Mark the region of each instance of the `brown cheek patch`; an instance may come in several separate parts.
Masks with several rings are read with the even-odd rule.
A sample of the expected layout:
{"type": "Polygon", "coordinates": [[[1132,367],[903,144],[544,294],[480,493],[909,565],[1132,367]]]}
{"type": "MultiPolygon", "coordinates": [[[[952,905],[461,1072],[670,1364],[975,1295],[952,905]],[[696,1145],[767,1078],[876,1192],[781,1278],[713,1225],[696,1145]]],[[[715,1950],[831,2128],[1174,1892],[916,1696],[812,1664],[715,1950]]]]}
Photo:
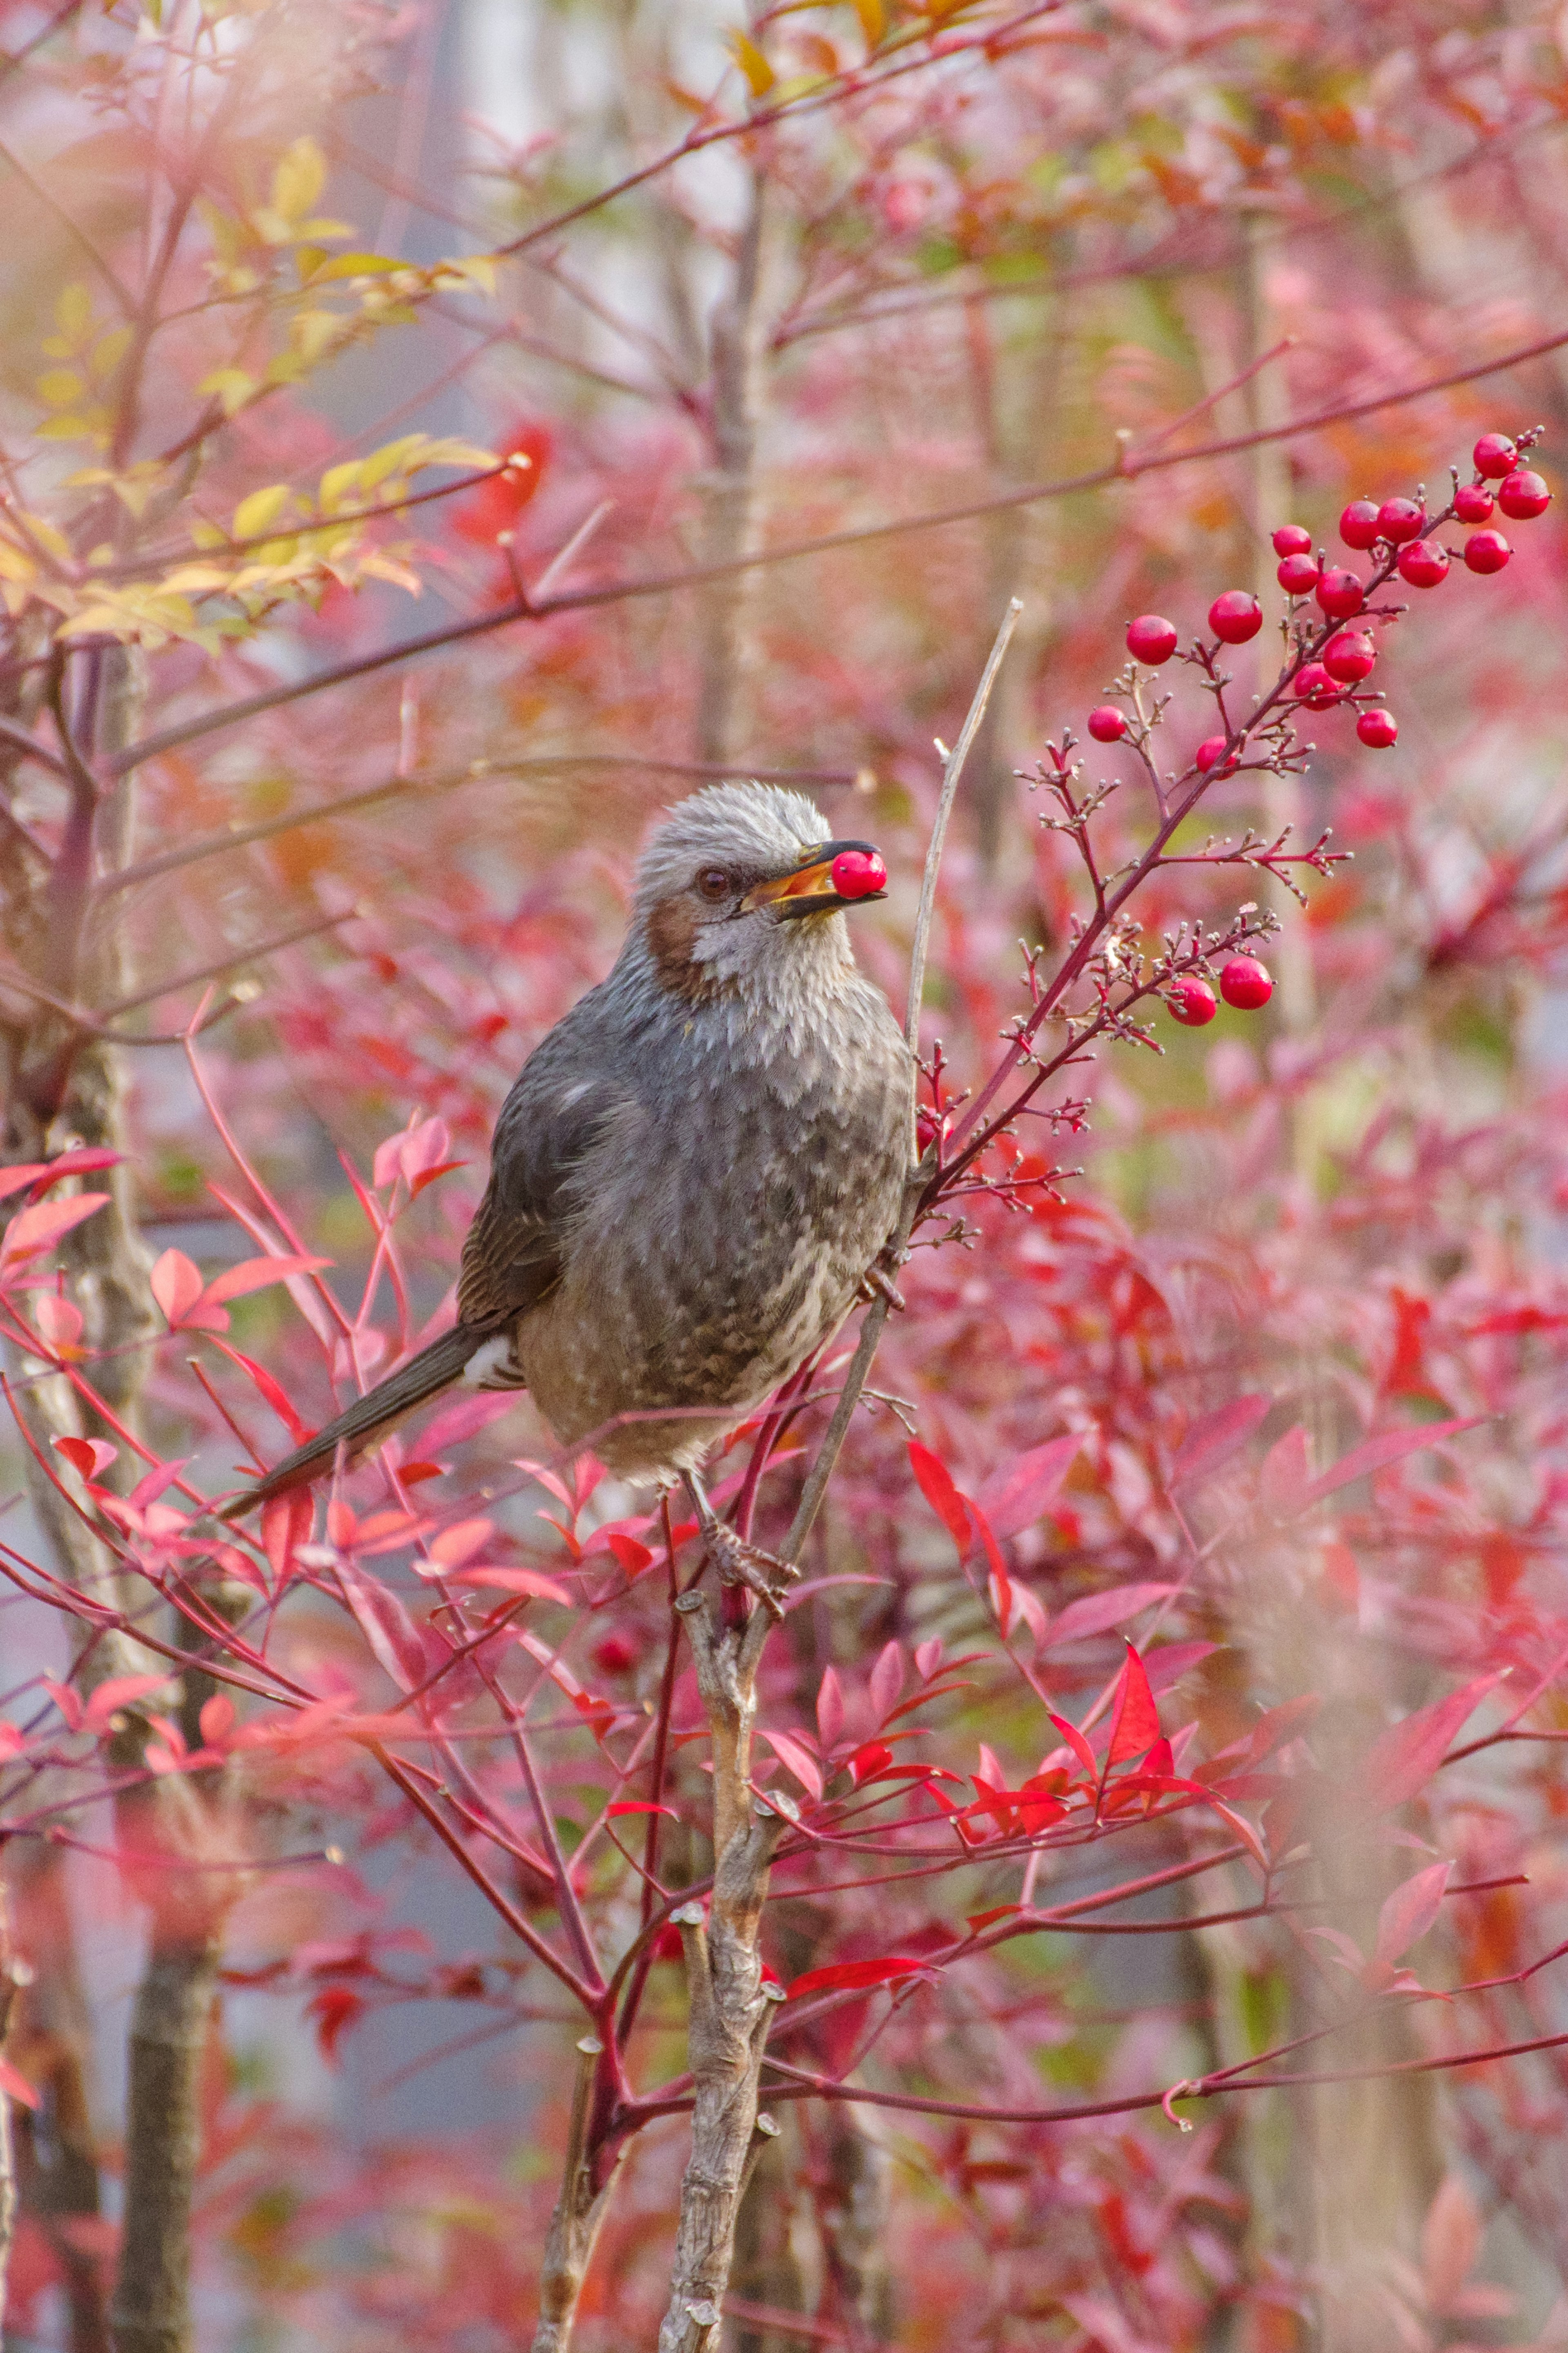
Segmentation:
{"type": "Polygon", "coordinates": [[[664,988],[695,1005],[706,1002],[718,993],[718,985],[710,968],[695,961],[693,953],[699,910],[684,893],[658,902],[647,917],[647,936],[659,982],[664,988]]]}

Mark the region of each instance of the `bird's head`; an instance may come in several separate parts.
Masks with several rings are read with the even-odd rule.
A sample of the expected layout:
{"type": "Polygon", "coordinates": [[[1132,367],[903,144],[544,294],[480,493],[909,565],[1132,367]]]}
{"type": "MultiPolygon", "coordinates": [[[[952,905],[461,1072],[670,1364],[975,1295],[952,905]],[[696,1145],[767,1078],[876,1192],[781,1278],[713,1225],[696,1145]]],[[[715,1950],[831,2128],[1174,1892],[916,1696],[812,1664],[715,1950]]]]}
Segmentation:
{"type": "Polygon", "coordinates": [[[793,989],[809,979],[824,980],[854,962],[841,911],[885,895],[885,870],[879,853],[866,841],[832,839],[819,811],[801,795],[749,781],[708,787],[680,804],[651,837],[638,867],[634,924],[643,934],[659,985],[695,1005],[733,993],[793,989]]]}

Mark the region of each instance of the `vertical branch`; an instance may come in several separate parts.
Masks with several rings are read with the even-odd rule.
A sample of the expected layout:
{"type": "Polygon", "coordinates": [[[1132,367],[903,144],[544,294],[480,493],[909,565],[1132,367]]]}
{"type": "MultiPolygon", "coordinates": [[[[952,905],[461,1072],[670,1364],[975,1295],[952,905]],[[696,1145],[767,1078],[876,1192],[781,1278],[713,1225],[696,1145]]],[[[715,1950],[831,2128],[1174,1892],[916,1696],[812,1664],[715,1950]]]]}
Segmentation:
{"type": "MultiPolygon", "coordinates": [[[[760,164],[752,169],[749,206],[731,290],[715,311],[711,326],[710,427],[714,463],[703,485],[706,522],[703,563],[726,564],[756,551],[761,521],[755,478],[757,415],[765,350],[761,301],[767,182],[760,164]]],[[[760,576],[753,570],[711,585],[700,597],[697,757],[719,766],[733,761],[744,748],[749,718],[745,691],[748,664],[747,633],[760,576]]]]}
{"type": "Polygon", "coordinates": [[[628,2139],[621,2139],[606,2166],[598,2166],[590,2128],[595,2106],[595,2091],[605,2044],[591,2033],[577,2042],[579,2058],[563,2171],[563,2186],[550,2225],[541,2273],[538,2317],[531,2353],[566,2353],[585,2274],[628,2139]]]}

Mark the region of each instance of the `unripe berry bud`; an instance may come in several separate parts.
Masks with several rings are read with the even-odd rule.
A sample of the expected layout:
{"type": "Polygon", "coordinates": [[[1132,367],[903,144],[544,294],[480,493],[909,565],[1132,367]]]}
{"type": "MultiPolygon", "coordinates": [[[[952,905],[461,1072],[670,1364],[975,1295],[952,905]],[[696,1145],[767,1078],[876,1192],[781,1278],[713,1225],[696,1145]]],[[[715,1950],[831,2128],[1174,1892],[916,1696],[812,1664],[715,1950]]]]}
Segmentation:
{"type": "Polygon", "coordinates": [[[1516,520],[1532,519],[1544,512],[1551,501],[1552,493],[1543,477],[1529,470],[1521,470],[1510,473],[1501,482],[1497,494],[1498,503],[1505,515],[1516,520]]]}
{"type": "Polygon", "coordinates": [[[1342,699],[1340,691],[1329,671],[1321,662],[1312,662],[1304,666],[1293,681],[1293,692],[1313,710],[1331,707],[1342,699]]]}
{"type": "Polygon", "coordinates": [[[1178,640],[1178,632],[1174,625],[1161,616],[1144,615],[1136,618],[1129,625],[1126,634],[1126,647],[1134,659],[1152,667],[1163,664],[1174,652],[1178,640]]]}
{"type": "Polygon", "coordinates": [[[1227,960],[1220,974],[1220,993],[1227,1004],[1238,1009],[1255,1010],[1267,1004],[1273,992],[1274,983],[1267,968],[1256,958],[1237,955],[1227,960]]]}
{"type": "Polygon", "coordinates": [[[1472,533],[1464,549],[1464,562],[1472,572],[1482,575],[1499,573],[1510,559],[1512,550],[1500,532],[1494,529],[1484,529],[1472,533]]]}
{"type": "Polygon", "coordinates": [[[1364,634],[1352,631],[1342,631],[1330,640],[1322,654],[1322,666],[1330,678],[1342,684],[1355,684],[1369,675],[1375,665],[1376,652],[1372,638],[1364,634]]]}
{"type": "Polygon", "coordinates": [[[1351,502],[1342,512],[1339,527],[1341,538],[1346,545],[1360,551],[1371,549],[1379,535],[1379,509],[1375,502],[1363,499],[1351,502]]]}
{"type": "Polygon", "coordinates": [[[1289,524],[1278,528],[1272,534],[1272,545],[1275,553],[1281,557],[1311,553],[1313,545],[1312,534],[1302,526],[1289,524]]]}
{"type": "Polygon", "coordinates": [[[1184,1026],[1205,1027],[1215,1018],[1217,1009],[1216,999],[1207,984],[1194,976],[1184,976],[1170,983],[1166,1002],[1173,1018],[1184,1026]]]}
{"type": "Polygon", "coordinates": [[[1459,521],[1470,526],[1489,522],[1494,509],[1493,496],[1482,484],[1470,484],[1458,487],[1455,496],[1455,511],[1459,521]]]}
{"type": "Polygon", "coordinates": [[[1402,578],[1414,586],[1427,588],[1439,585],[1447,577],[1449,559],[1447,550],[1436,542],[1417,539],[1402,547],[1397,561],[1397,568],[1402,578]]]}
{"type": "Polygon", "coordinates": [[[1348,619],[1359,613],[1364,603],[1363,585],[1358,575],[1346,569],[1332,569],[1324,573],[1316,591],[1316,599],[1326,617],[1332,619],[1348,619]]]}
{"type": "Polygon", "coordinates": [[[1287,555],[1277,567],[1277,577],[1281,586],[1292,596],[1303,596],[1316,586],[1321,575],[1315,557],[1310,553],[1297,553],[1287,555]]]}
{"type": "Polygon", "coordinates": [[[1425,511],[1416,501],[1394,497],[1384,502],[1378,512],[1378,535],[1394,545],[1400,545],[1419,539],[1426,527],[1426,518],[1425,511]]]}
{"type": "Polygon", "coordinates": [[[831,878],[834,889],[841,898],[858,900],[882,893],[886,888],[887,873],[884,862],[877,852],[848,849],[839,853],[832,862],[831,878]]]}
{"type": "Polygon", "coordinates": [[[1263,615],[1257,598],[1245,590],[1231,590],[1216,597],[1209,608],[1209,626],[1223,643],[1238,645],[1248,642],[1262,628],[1263,615]]]}
{"type": "Polygon", "coordinates": [[[1397,739],[1398,728],[1394,717],[1386,710],[1377,708],[1362,712],[1357,723],[1357,735],[1362,744],[1369,748],[1390,748],[1397,739]]]}
{"type": "Polygon", "coordinates": [[[1512,438],[1499,433],[1489,433],[1481,437],[1474,446],[1473,456],[1477,472],[1484,478],[1501,479],[1510,473],[1518,462],[1518,448],[1512,438]]]}
{"type": "MultiPolygon", "coordinates": [[[[1222,733],[1202,741],[1194,754],[1194,764],[1199,770],[1205,773],[1214,768],[1224,757],[1228,738],[1222,733]]],[[[1234,761],[1226,765],[1234,767],[1234,761]]]]}
{"type": "Polygon", "coordinates": [[[1091,738],[1101,744],[1110,744],[1121,740],[1126,733],[1128,723],[1123,713],[1114,706],[1105,705],[1095,708],[1089,714],[1087,723],[1088,732],[1091,738]]]}

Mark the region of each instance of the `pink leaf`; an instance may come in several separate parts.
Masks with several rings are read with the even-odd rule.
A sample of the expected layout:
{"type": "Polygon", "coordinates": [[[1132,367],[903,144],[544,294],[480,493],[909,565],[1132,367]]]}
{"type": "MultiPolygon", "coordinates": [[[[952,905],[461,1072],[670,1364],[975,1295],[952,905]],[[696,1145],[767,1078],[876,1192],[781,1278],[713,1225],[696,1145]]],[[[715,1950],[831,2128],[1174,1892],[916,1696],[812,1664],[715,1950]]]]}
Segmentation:
{"type": "Polygon", "coordinates": [[[1480,2249],[1481,2219],[1469,2191],[1458,2175],[1449,2174],[1439,2187],[1423,2225],[1421,2247],[1428,2307],[1436,2314],[1448,2310],[1463,2287],[1480,2249]]]}
{"type": "Polygon", "coordinates": [[[1259,1498],[1265,1509],[1277,1519],[1291,1518],[1304,1507],[1308,1496],[1310,1475],[1307,1432],[1298,1424],[1282,1436],[1267,1452],[1259,1470],[1259,1498]]]}
{"type": "Polygon", "coordinates": [[[1486,1417],[1474,1417],[1453,1419],[1384,1433],[1353,1449],[1308,1487],[1304,1500],[1310,1504],[1414,1452],[1423,1451],[1454,1436],[1479,1426],[1486,1417]]]}
{"type": "Polygon", "coordinates": [[[561,1584],[542,1573],[516,1567],[465,1567],[449,1573],[456,1583],[549,1600],[563,1606],[571,1606],[572,1597],[561,1584]]]}
{"type": "Polygon", "coordinates": [[[898,1956],[889,1956],[879,1958],[842,1963],[811,1970],[794,1979],[789,1988],[789,1998],[794,2000],[810,1993],[851,1989],[858,1989],[871,1988],[918,1973],[927,1965],[920,1959],[898,1956]]]}
{"type": "Polygon", "coordinates": [[[1162,1735],[1157,1710],[1142,1660],[1129,1642],[1116,1700],[1107,1767],[1143,1755],[1162,1735]]]}
{"type": "Polygon", "coordinates": [[[758,1736],[771,1746],[780,1761],[814,1800],[820,1800],[823,1793],[822,1776],[815,1759],[796,1737],[784,1732],[763,1731],[758,1736]]]}
{"type": "Polygon", "coordinates": [[[273,1573],[275,1593],[279,1596],[292,1580],[295,1572],[294,1555],[297,1546],[308,1539],[313,1524],[313,1502],[308,1491],[298,1490],[271,1498],[263,1507],[261,1517],[262,1546],[273,1573]]]}
{"type": "Polygon", "coordinates": [[[844,1730],[845,1714],[841,1685],[837,1671],[830,1665],[825,1672],[816,1700],[816,1716],[819,1735],[825,1750],[831,1751],[837,1745],[844,1730]]]}
{"type": "Polygon", "coordinates": [[[1380,1736],[1365,1757],[1355,1786],[1363,1799],[1380,1812],[1391,1810],[1411,1799],[1431,1778],[1454,1737],[1484,1696],[1501,1678],[1493,1672],[1409,1716],[1380,1736]]]}
{"type": "Polygon", "coordinates": [[[219,1694],[204,1702],[199,1714],[199,1726],[203,1741],[211,1746],[221,1746],[227,1739],[235,1725],[236,1712],[233,1701],[226,1694],[219,1694]]]}
{"type": "Polygon", "coordinates": [[[167,1462],[156,1463],[135,1483],[127,1501],[141,1511],[154,1502],[174,1482],[192,1459],[188,1457],[167,1462]]]}
{"type": "Polygon", "coordinates": [[[1428,1931],[1440,1913],[1452,1865],[1448,1862],[1440,1862],[1420,1872],[1394,1890],[1381,1907],[1374,1949],[1374,1960],[1389,1966],[1401,1959],[1406,1951],[1428,1931]]]}
{"type": "Polygon", "coordinates": [[[1038,1521],[1055,1502],[1082,1443],[1078,1437],[1069,1434],[1028,1451],[982,1486],[977,1501],[997,1538],[1005,1539],[1016,1535],[1038,1521]]]}
{"type": "Polygon", "coordinates": [[[1203,1417],[1191,1427],[1172,1465],[1170,1485],[1191,1484],[1212,1476],[1238,1452],[1270,1411],[1273,1400],[1263,1395],[1248,1394],[1203,1417]]]}
{"type": "Polygon", "coordinates": [[[73,1733],[81,1727],[85,1713],[83,1703],[76,1691],[69,1686],[58,1683],[45,1676],[42,1680],[44,1688],[73,1733]]]}
{"type": "Polygon", "coordinates": [[[0,1258],[8,1266],[31,1258],[54,1246],[67,1233],[105,1204],[110,1197],[103,1193],[85,1193],[65,1201],[38,1203],[22,1211],[7,1228],[0,1258]]]}
{"type": "Polygon", "coordinates": [[[296,1444],[303,1444],[313,1434],[273,1376],[258,1364],[224,1341],[218,1340],[216,1344],[228,1360],[243,1371],[289,1432],[296,1444]]]}
{"type": "Polygon", "coordinates": [[[933,1637],[917,1646],[914,1655],[916,1669],[922,1681],[930,1681],[941,1667],[944,1647],[941,1637],[933,1637]]]}
{"type": "Polygon", "coordinates": [[[55,1438],[51,1442],[55,1449],[65,1456],[84,1479],[95,1481],[117,1460],[118,1449],[106,1441],[71,1437],[55,1438]]]}
{"type": "Polygon", "coordinates": [[[445,1567],[454,1567],[468,1559],[487,1543],[494,1530],[491,1519],[480,1517],[458,1522],[447,1527],[432,1539],[429,1547],[431,1558],[445,1567]]]}
{"type": "Polygon", "coordinates": [[[875,1662],[869,1680],[869,1691],[874,1715],[879,1723],[891,1712],[901,1694],[905,1677],[905,1665],[900,1647],[896,1640],[886,1644],[875,1662]]]}
{"type": "Polygon", "coordinates": [[[171,1248],[163,1251],[153,1268],[149,1284],[153,1297],[172,1329],[180,1327],[201,1300],[204,1287],[202,1276],[193,1261],[178,1250],[171,1248]]]}
{"type": "Polygon", "coordinates": [[[104,1731],[118,1710],[166,1687],[169,1678],[165,1676],[136,1675],[110,1678],[94,1690],[81,1715],[79,1728],[95,1732],[104,1731]]]}
{"type": "Polygon", "coordinates": [[[398,1596],[346,1560],[339,1560],[337,1573],[349,1606],[379,1664],[405,1692],[424,1682],[429,1664],[424,1639],[398,1596]]]}
{"type": "Polygon", "coordinates": [[[1142,1582],[1121,1586],[1103,1594],[1086,1596],[1066,1606],[1049,1624],[1046,1642],[1047,1649],[1100,1633],[1117,1626],[1177,1589],[1170,1584],[1142,1582]]]}
{"type": "Polygon", "coordinates": [[[47,1292],[37,1298],[33,1310],[36,1327],[41,1335],[53,1345],[69,1347],[79,1342],[83,1327],[83,1317],[80,1310],[72,1303],[47,1292]]]}
{"type": "Polygon", "coordinates": [[[0,2054],[0,2091],[15,2102],[30,2109],[37,2109],[40,2104],[40,2095],[11,2062],[0,2054]]]}
{"type": "Polygon", "coordinates": [[[961,1559],[966,1556],[973,1538],[970,1513],[944,1465],[930,1449],[911,1440],[908,1449],[911,1469],[923,1495],[949,1532],[959,1549],[961,1559]]]}
{"type": "Polygon", "coordinates": [[[241,1261],[222,1272],[205,1289],[205,1302],[209,1304],[229,1301],[292,1277],[310,1273],[332,1266],[332,1260],[313,1256],[265,1256],[241,1261]]]}

